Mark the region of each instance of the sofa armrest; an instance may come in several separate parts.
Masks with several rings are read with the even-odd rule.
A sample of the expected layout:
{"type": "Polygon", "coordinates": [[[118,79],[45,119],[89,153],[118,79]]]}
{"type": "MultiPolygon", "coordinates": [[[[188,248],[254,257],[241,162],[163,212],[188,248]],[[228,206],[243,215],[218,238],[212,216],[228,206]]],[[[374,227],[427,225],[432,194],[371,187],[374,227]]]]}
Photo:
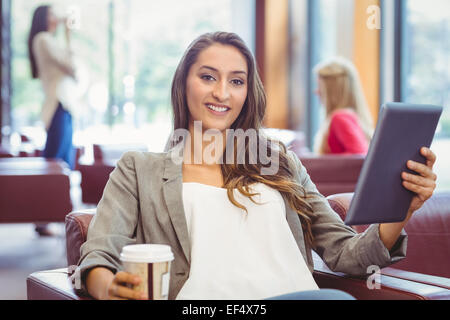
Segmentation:
{"type": "Polygon", "coordinates": [[[74,211],[68,214],[65,218],[66,239],[67,261],[69,266],[77,265],[80,258],[80,248],[82,244],[86,241],[88,228],[91,221],[96,212],[96,209],[83,209],[85,210],[74,211]]]}
{"type": "Polygon", "coordinates": [[[319,257],[313,254],[314,260],[314,271],[313,275],[316,282],[320,288],[339,289],[352,295],[359,300],[446,300],[450,299],[450,290],[439,286],[414,281],[414,280],[404,279],[383,274],[384,268],[378,278],[380,284],[379,289],[376,288],[370,289],[367,283],[368,277],[355,277],[344,274],[331,271],[319,257]]]}
{"type": "MultiPolygon", "coordinates": [[[[314,277],[320,288],[330,288],[344,291],[352,295],[359,300],[397,300],[416,299],[420,300],[433,299],[441,299],[446,300],[450,299],[450,290],[432,285],[424,284],[381,274],[381,289],[371,289],[367,288],[367,280],[364,278],[357,278],[348,276],[330,271],[326,266],[315,266],[314,277]]],[[[77,294],[73,288],[69,273],[67,268],[43,271],[32,273],[27,279],[27,294],[28,300],[92,300],[92,297],[77,294]]]]}
{"type": "Polygon", "coordinates": [[[71,281],[68,268],[61,268],[52,270],[35,272],[28,276],[26,281],[27,283],[27,296],[28,300],[91,300],[92,298],[88,296],[83,296],[76,293],[71,281]]]}
{"type": "Polygon", "coordinates": [[[407,280],[443,288],[449,290],[450,290],[450,279],[442,277],[425,274],[408,271],[394,268],[390,267],[386,267],[381,270],[381,274],[389,276],[407,280]]]}

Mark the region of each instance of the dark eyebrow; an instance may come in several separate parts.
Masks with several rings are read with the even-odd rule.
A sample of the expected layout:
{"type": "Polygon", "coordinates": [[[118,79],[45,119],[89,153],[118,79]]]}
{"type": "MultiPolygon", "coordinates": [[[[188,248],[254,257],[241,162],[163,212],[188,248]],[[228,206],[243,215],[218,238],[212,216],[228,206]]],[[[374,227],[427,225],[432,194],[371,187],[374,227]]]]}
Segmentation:
{"type": "MultiPolygon", "coordinates": [[[[215,68],[210,66],[204,65],[200,67],[200,69],[205,68],[211,70],[215,72],[219,72],[220,71],[215,68]]],[[[247,73],[245,71],[237,70],[238,71],[233,71],[230,73],[237,74],[242,74],[246,75],[247,73]]]]}

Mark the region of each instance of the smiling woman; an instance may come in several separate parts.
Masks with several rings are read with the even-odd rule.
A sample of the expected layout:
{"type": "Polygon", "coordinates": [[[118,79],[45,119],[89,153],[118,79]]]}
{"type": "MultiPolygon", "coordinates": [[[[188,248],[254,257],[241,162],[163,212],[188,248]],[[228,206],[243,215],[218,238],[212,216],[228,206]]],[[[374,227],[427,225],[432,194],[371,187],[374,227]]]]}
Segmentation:
{"type": "Polygon", "coordinates": [[[231,126],[237,118],[241,111],[247,96],[247,64],[245,58],[238,49],[232,46],[219,44],[213,44],[199,54],[196,63],[191,66],[186,82],[187,102],[190,115],[189,120],[189,129],[192,135],[194,129],[193,122],[198,120],[202,121],[203,126],[203,130],[212,129],[216,129],[223,131],[231,126]]]}
{"type": "MultiPolygon", "coordinates": [[[[95,217],[90,225],[87,240],[81,248],[80,273],[85,288],[94,297],[104,299],[144,299],[147,294],[131,289],[143,279],[124,271],[118,256],[123,246],[138,243],[157,243],[170,245],[175,258],[170,269],[169,299],[261,299],[280,296],[284,299],[353,298],[336,292],[320,291],[312,276],[313,264],[311,249],[315,250],[332,270],[357,275],[366,274],[369,266],[376,265],[382,268],[404,257],[406,248],[406,236],[402,229],[406,223],[371,225],[363,234],[358,234],[343,222],[330,207],[327,200],[320,194],[296,155],[281,143],[266,138],[261,129],[266,105],[265,94],[251,52],[239,36],[233,33],[217,32],[204,34],[194,40],[183,56],[176,70],[172,84],[172,105],[174,113],[174,131],[183,129],[190,134],[198,132],[202,141],[197,145],[195,141],[171,139],[172,144],[165,153],[127,152],[118,162],[106,186],[95,217]],[[231,162],[206,163],[201,156],[199,163],[187,163],[184,159],[205,145],[201,136],[210,130],[216,130],[227,142],[214,150],[219,160],[238,142],[226,132],[232,129],[255,132],[259,143],[256,151],[251,147],[249,139],[244,140],[245,159],[265,148],[278,155],[272,160],[278,164],[274,173],[264,173],[265,164],[259,157],[256,163],[236,161],[236,151],[231,162]],[[195,128],[196,123],[205,124],[204,128],[195,128]]],[[[405,188],[418,193],[411,203],[409,214],[417,210],[432,193],[435,176],[432,169],[436,156],[424,147],[421,154],[428,159],[427,166],[414,163],[409,168],[423,175],[421,179],[403,176],[405,188]]]]}

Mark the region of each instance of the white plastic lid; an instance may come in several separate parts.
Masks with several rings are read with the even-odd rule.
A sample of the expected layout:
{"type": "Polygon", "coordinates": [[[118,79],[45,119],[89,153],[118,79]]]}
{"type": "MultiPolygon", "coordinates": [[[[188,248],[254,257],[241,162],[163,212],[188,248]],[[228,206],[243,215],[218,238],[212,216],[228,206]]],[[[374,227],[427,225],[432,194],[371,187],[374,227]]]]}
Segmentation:
{"type": "Polygon", "coordinates": [[[173,254],[169,245],[154,244],[138,244],[134,245],[130,245],[123,247],[120,257],[121,261],[133,262],[137,262],[152,263],[159,262],[172,261],[174,258],[173,254]]]}

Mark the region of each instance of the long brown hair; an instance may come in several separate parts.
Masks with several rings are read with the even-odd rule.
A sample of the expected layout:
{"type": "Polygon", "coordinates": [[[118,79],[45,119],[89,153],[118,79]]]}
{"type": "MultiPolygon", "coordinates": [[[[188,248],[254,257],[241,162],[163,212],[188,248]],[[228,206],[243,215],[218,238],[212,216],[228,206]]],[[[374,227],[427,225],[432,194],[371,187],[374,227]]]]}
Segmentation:
{"type": "MultiPolygon", "coordinates": [[[[248,93],[240,114],[230,128],[244,130],[253,129],[257,132],[258,144],[260,139],[268,148],[269,154],[278,153],[278,174],[265,175],[261,174],[261,170],[265,165],[259,162],[252,164],[246,163],[240,164],[235,160],[231,165],[222,160],[221,169],[224,181],[224,186],[227,190],[228,197],[234,205],[246,211],[246,208],[237,202],[234,197],[233,189],[238,189],[240,193],[250,198],[255,195],[249,191],[249,185],[256,183],[262,183],[280,192],[287,200],[291,208],[299,214],[306,241],[312,246],[313,240],[311,227],[313,212],[311,206],[307,203],[305,190],[296,178],[295,165],[287,152],[287,148],[282,142],[271,139],[265,136],[261,129],[266,107],[266,97],[263,85],[258,74],[255,61],[252,54],[241,38],[233,33],[221,32],[203,34],[192,42],[186,51],[177,68],[173,79],[171,95],[174,120],[174,131],[178,129],[188,129],[189,113],[186,97],[186,80],[191,66],[195,63],[200,52],[215,43],[232,46],[238,49],[246,59],[248,70],[248,93]]],[[[249,142],[245,138],[245,158],[249,159],[249,142]]],[[[234,148],[234,161],[237,156],[236,148],[234,148]]],[[[176,144],[176,141],[172,141],[172,146],[176,144]]]]}
{"type": "Polygon", "coordinates": [[[38,71],[35,59],[32,48],[33,40],[34,38],[39,32],[48,31],[48,22],[47,22],[49,7],[48,5],[42,5],[35,9],[33,15],[32,22],[28,38],[28,55],[30,63],[32,78],[38,78],[38,71]]]}

